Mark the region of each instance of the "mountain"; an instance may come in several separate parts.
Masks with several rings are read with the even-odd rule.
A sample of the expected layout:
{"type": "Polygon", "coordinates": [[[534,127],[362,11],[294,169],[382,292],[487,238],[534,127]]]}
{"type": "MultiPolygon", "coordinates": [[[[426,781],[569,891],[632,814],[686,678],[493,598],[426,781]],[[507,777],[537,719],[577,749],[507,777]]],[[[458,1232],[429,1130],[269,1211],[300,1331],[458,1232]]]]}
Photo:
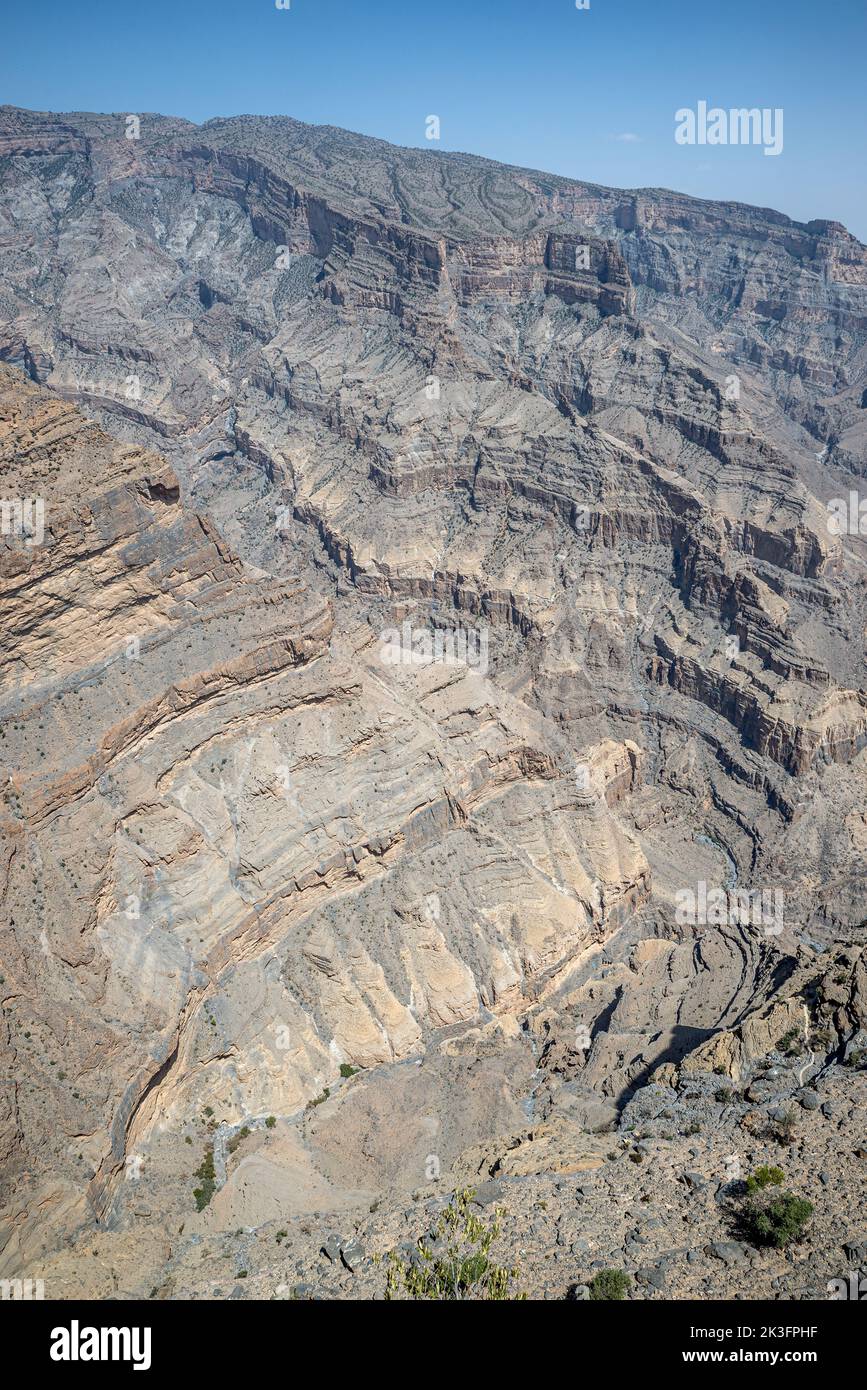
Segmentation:
{"type": "Polygon", "coordinates": [[[839,225],[652,189],[621,192],[461,155],[412,150],[279,117],[215,120],[39,113],[0,108],[0,468],[4,503],[0,577],[0,893],[4,914],[3,1277],[44,1276],[59,1297],[80,1296],[87,1248],[85,1295],[226,1296],[240,1258],[247,1296],[381,1296],[384,1277],[370,1258],[424,1233],[460,1184],[499,1204],[530,1293],[556,1299],[603,1267],[627,1268],[645,1297],[817,1296],[867,1242],[855,1213],[867,1060],[864,892],[867,588],[858,503],[867,433],[867,250],[839,225]],[[733,1239],[739,1170],[778,1160],[816,1207],[808,1237],[786,1254],[733,1239]]]}

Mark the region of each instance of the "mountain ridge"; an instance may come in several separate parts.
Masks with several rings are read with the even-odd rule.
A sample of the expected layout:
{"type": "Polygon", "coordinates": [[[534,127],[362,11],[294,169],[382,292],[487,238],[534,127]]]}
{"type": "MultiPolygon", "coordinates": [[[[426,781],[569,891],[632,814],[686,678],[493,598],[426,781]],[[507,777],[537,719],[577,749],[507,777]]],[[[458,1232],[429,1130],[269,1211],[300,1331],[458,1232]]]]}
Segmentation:
{"type": "MultiPolygon", "coordinates": [[[[405,146],[338,126],[305,122],[288,115],[263,116],[243,113],[230,117],[214,116],[198,123],[183,117],[169,116],[154,112],[142,112],[139,119],[159,122],[159,134],[185,130],[211,133],[238,129],[243,131],[261,127],[266,131],[316,132],[336,139],[336,143],[357,142],[368,149],[414,156],[426,156],[489,169],[499,169],[537,181],[547,180],[597,193],[652,197],[660,195],[692,205],[759,213],[773,223],[784,223],[799,230],[817,232],[832,230],[841,232],[861,246],[865,246],[842,223],[832,218],[796,219],[777,209],[736,199],[708,199],[662,186],[623,186],[596,182],[498,160],[469,151],[441,150],[431,146],[405,146]]],[[[109,139],[104,122],[115,122],[121,128],[127,117],[121,112],[51,112],[0,104],[0,118],[22,116],[37,120],[52,119],[67,123],[70,133],[77,131],[76,122],[84,122],[85,133],[91,133],[91,128],[109,139]]]]}

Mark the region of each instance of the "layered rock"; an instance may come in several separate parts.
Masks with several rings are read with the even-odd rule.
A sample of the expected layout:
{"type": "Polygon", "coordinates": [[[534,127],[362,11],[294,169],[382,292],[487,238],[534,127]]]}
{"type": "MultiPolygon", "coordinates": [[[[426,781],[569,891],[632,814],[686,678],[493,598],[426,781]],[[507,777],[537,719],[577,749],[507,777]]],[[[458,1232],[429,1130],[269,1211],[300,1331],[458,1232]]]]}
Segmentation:
{"type": "MultiPolygon", "coordinates": [[[[829,508],[863,473],[866,251],[838,225],[653,190],[620,192],[458,156],[405,150],[280,118],[190,123],[148,116],[131,140],[123,117],[1,111],[0,333],[0,368],[2,800],[0,894],[9,922],[2,970],[7,1069],[0,1144],[7,1167],[5,1271],[25,1269],[68,1236],[142,1238],[159,1266],[166,1211],[200,1237],[294,1212],[351,1208],[427,1180],[429,1157],[456,1179],[593,1173],[610,1161],[595,1130],[616,1125],[653,1087],[720,1068],[739,1085],[804,1014],[795,986],[813,954],[862,944],[866,705],[864,539],[829,525],[829,508]],[[202,1162],[212,1147],[218,1188],[212,1207],[192,1213],[187,1138],[202,1162]],[[141,1164],[163,1194],[148,1212],[136,1205],[141,1164]],[[386,1118],[409,1137],[401,1154],[386,1118]]],[[[830,1023],[842,1051],[858,1032],[849,992],[830,1023]]]]}
{"type": "MultiPolygon", "coordinates": [[[[334,629],[331,607],[296,581],[257,576],[220,540],[209,521],[181,504],[175,477],[162,459],[118,443],[6,367],[2,371],[2,446],[16,494],[44,496],[47,524],[41,545],[9,537],[2,560],[4,753],[3,900],[10,921],[4,955],[9,1069],[18,1076],[3,1142],[19,1186],[12,1223],[21,1222],[17,1259],[39,1238],[24,1215],[41,1193],[61,1224],[77,1190],[104,1216],[118,1174],[150,1136],[217,1102],[230,1123],[257,1112],[295,1112],[337,1076],[340,1063],[369,1067],[421,1053],[430,1032],[477,1019],[485,1008],[517,1010],[531,983],[606,935],[648,895],[650,874],[639,847],[600,797],[582,812],[568,762],[547,754],[545,721],[463,662],[390,664],[368,628],[334,629]]],[[[608,742],[598,760],[618,800],[633,788],[637,753],[608,742]]]]}

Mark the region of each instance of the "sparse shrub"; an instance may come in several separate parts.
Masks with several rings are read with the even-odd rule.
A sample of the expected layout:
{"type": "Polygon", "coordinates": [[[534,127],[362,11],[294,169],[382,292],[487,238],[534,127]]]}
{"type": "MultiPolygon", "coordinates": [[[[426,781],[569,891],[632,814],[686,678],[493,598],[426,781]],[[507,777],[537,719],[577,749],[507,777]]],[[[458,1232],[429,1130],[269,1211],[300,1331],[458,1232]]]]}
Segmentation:
{"type": "Polygon", "coordinates": [[[748,1193],[755,1193],[773,1185],[781,1185],[785,1180],[785,1174],[779,1167],[762,1165],[746,1179],[746,1189],[748,1193]]]}
{"type": "Polygon", "coordinates": [[[436,1254],[422,1240],[418,1241],[419,1263],[410,1263],[394,1250],[388,1253],[386,1299],[406,1297],[415,1300],[458,1301],[492,1301],[523,1300],[527,1296],[516,1288],[520,1270],[496,1264],[490,1257],[491,1248],[499,1235],[502,1212],[498,1209],[489,1223],[470,1210],[474,1191],[469,1189],[456,1192],[435,1226],[437,1244],[445,1244],[436,1254]]]}
{"type": "Polygon", "coordinates": [[[340,1075],[342,1079],[347,1079],[356,1074],[359,1069],[354,1067],[347,1063],[342,1063],[340,1066],[340,1075]]]}
{"type": "Polygon", "coordinates": [[[783,1248],[801,1236],[814,1210],[812,1203],[787,1191],[768,1200],[768,1194],[753,1197],[746,1203],[741,1215],[741,1223],[745,1236],[753,1245],[783,1248]]]}
{"type": "Polygon", "coordinates": [[[620,1301],[624,1299],[631,1286],[631,1281],[629,1277],[623,1270],[615,1269],[604,1269],[593,1276],[588,1285],[591,1301],[620,1301]]]}
{"type": "Polygon", "coordinates": [[[804,1041],[798,1029],[794,1027],[788,1030],[776,1043],[777,1050],[784,1055],[789,1056],[797,1056],[803,1053],[804,1047],[804,1041]]]}
{"type": "Polygon", "coordinates": [[[230,1154],[234,1154],[242,1141],[249,1136],[251,1132],[248,1126],[244,1125],[232,1139],[227,1143],[227,1149],[230,1154]]]}
{"type": "Polygon", "coordinates": [[[771,1137],[784,1144],[789,1144],[793,1142],[797,1116],[794,1110],[790,1107],[780,1115],[771,1123],[770,1130],[771,1137]]]}
{"type": "Polygon", "coordinates": [[[746,1180],[744,1185],[746,1196],[738,1215],[738,1225],[743,1236],[754,1245],[782,1248],[800,1237],[814,1209],[810,1202],[790,1192],[778,1192],[785,1180],[785,1173],[777,1166],[761,1165],[746,1180]]]}
{"type": "Polygon", "coordinates": [[[307,1109],[312,1109],[324,1103],[330,1097],[330,1089],[326,1087],[319,1096],[312,1099],[308,1102],[307,1109]]]}
{"type": "Polygon", "coordinates": [[[276,1127],[276,1116],[270,1115],[266,1118],[265,1123],[266,1127],[270,1129],[276,1127]]]}
{"type": "Polygon", "coordinates": [[[216,1189],[216,1178],[214,1165],[213,1146],[209,1146],[206,1150],[202,1163],[194,1175],[201,1180],[201,1186],[194,1189],[193,1193],[196,1203],[197,1211],[202,1211],[209,1203],[216,1189]]]}
{"type": "Polygon", "coordinates": [[[733,1096],[733,1092],[729,1088],[721,1087],[715,1092],[714,1097],[715,1101],[725,1104],[731,1101],[733,1096]]]}

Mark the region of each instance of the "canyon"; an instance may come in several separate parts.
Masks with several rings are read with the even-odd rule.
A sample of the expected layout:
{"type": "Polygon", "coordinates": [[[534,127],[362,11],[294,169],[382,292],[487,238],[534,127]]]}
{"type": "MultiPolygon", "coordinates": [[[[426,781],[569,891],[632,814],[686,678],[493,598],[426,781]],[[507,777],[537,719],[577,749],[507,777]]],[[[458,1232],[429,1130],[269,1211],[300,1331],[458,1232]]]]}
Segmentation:
{"type": "Polygon", "coordinates": [[[0,496],[8,501],[0,547],[0,902],[3,911],[0,1277],[43,1277],[52,1297],[384,1297],[379,1257],[425,1232],[457,1186],[499,1205],[530,1296],[561,1299],[603,1267],[626,1267],[642,1297],[812,1297],[867,1257],[862,1215],[867,1038],[865,871],[867,536],[832,523],[864,475],[867,434],[867,250],[839,224],[653,189],[619,191],[458,154],[414,150],[277,116],[191,122],[143,114],[134,140],[124,115],[51,114],[0,107],[0,496]],[[790,1251],[753,1251],[729,1237],[732,1172],[777,1160],[816,1206],[808,1237],[790,1251]],[[30,499],[42,502],[43,536],[14,521],[30,499]]]}

